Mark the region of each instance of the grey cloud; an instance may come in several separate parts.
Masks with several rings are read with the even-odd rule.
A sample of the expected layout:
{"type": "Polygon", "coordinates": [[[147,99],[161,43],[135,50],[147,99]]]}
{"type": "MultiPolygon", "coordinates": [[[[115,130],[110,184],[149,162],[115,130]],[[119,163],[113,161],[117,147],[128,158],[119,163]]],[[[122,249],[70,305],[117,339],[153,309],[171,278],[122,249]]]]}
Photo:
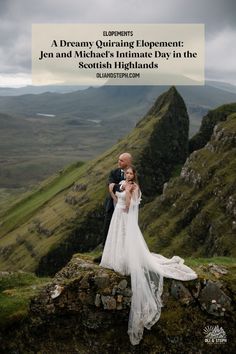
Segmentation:
{"type": "Polygon", "coordinates": [[[7,10],[9,5],[9,1],[7,0],[1,0],[0,5],[0,14],[3,15],[7,10]]]}
{"type": "MultiPolygon", "coordinates": [[[[236,23],[235,19],[236,9],[236,1],[232,0],[146,0],[147,1],[139,0],[89,0],[85,1],[79,0],[43,0],[39,1],[33,0],[0,0],[0,27],[1,45],[0,49],[1,55],[0,72],[16,73],[20,71],[23,72],[30,72],[31,52],[31,24],[34,23],[145,23],[205,23],[207,46],[211,47],[211,43],[217,38],[226,30],[236,33],[236,23]]],[[[212,60],[212,56],[208,50],[206,59],[208,72],[212,74],[217,74],[217,61],[222,63],[226,58],[224,53],[221,53],[222,56],[214,60],[214,66],[212,60]]],[[[235,70],[234,64],[231,62],[229,68],[234,74],[235,70]]],[[[224,45],[224,50],[227,50],[224,45]]]]}

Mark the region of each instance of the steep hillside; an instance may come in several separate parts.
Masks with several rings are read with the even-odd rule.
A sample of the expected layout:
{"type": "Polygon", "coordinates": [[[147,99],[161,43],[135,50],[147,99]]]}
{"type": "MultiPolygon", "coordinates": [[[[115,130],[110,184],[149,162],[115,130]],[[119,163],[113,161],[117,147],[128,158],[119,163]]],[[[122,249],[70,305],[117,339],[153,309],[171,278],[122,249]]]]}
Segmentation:
{"type": "Polygon", "coordinates": [[[26,197],[1,215],[0,240],[0,263],[1,269],[22,269],[35,271],[39,274],[52,274],[68,262],[74,252],[91,250],[101,242],[101,231],[103,220],[103,204],[106,193],[106,180],[109,172],[116,164],[117,158],[121,152],[128,151],[133,154],[134,162],[139,172],[143,193],[143,200],[149,200],[162,191],[163,183],[167,181],[178,166],[185,161],[187,154],[189,120],[184,102],[174,86],[158,98],[151,109],[137,125],[134,130],[111,149],[95,160],[80,166],[74,165],[44,183],[40,189],[26,197]]]}
{"type": "MultiPolygon", "coordinates": [[[[236,222],[236,113],[228,116],[226,120],[216,125],[211,138],[204,148],[193,152],[189,157],[183,167],[180,176],[170,180],[164,187],[163,194],[151,203],[145,205],[141,214],[141,227],[145,232],[146,239],[153,250],[167,255],[178,254],[182,256],[192,255],[193,257],[202,256],[236,256],[236,242],[235,238],[236,222]]],[[[221,115],[225,115],[225,112],[235,112],[235,104],[232,104],[220,109],[221,115]]]]}
{"type": "Polygon", "coordinates": [[[190,152],[192,152],[201,148],[208,142],[213,132],[213,130],[215,126],[218,122],[225,121],[227,117],[230,113],[232,113],[236,112],[236,103],[232,103],[234,104],[222,105],[222,106],[208,112],[206,116],[203,117],[200,129],[198,133],[191,138],[189,144],[189,148],[190,152]]]}

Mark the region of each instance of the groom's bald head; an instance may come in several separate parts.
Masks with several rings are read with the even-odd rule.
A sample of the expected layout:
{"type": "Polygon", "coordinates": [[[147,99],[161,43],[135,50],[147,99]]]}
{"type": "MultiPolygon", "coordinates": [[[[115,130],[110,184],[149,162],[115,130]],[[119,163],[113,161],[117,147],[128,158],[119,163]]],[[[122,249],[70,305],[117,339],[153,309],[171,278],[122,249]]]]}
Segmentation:
{"type": "Polygon", "coordinates": [[[122,153],[119,157],[118,162],[118,166],[123,169],[126,169],[131,165],[132,161],[132,155],[130,153],[124,152],[126,153],[122,153]]]}

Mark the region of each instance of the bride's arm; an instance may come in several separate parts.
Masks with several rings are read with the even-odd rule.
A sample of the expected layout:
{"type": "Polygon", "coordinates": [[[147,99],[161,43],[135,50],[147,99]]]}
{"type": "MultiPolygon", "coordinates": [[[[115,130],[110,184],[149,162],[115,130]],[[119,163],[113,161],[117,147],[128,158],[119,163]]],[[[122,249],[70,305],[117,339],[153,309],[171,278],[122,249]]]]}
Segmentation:
{"type": "Polygon", "coordinates": [[[112,198],[116,203],[117,201],[117,196],[114,194],[113,189],[114,186],[110,186],[109,184],[109,191],[112,198]]]}
{"type": "Polygon", "coordinates": [[[129,209],[131,198],[131,190],[127,188],[126,191],[126,208],[129,209]]]}
{"type": "Polygon", "coordinates": [[[128,210],[130,206],[131,198],[135,201],[139,201],[138,200],[140,196],[140,191],[139,186],[135,183],[130,185],[127,185],[126,189],[125,187],[126,193],[126,209],[128,210]]]}
{"type": "Polygon", "coordinates": [[[139,205],[141,200],[141,192],[139,187],[138,184],[134,183],[132,188],[132,192],[131,196],[133,204],[134,205],[139,205]]]}
{"type": "Polygon", "coordinates": [[[126,208],[123,210],[126,212],[128,212],[130,204],[132,193],[132,185],[127,183],[126,182],[123,186],[125,190],[125,196],[126,208]]]}

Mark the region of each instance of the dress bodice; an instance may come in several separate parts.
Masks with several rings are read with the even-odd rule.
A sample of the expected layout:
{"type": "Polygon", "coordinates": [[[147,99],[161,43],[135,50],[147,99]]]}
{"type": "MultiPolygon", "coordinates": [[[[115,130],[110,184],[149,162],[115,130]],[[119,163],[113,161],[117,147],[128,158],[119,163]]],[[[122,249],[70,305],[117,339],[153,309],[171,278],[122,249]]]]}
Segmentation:
{"type": "MultiPolygon", "coordinates": [[[[126,190],[119,192],[118,191],[115,193],[118,199],[117,202],[116,207],[124,209],[125,208],[126,208],[126,190]]],[[[136,191],[132,193],[132,195],[131,199],[133,206],[134,204],[139,205],[141,200],[141,192],[137,190],[136,191]]]]}
{"type": "Polygon", "coordinates": [[[119,192],[117,190],[116,195],[118,199],[117,202],[116,207],[121,208],[125,208],[126,206],[126,193],[125,191],[119,192]]]}

